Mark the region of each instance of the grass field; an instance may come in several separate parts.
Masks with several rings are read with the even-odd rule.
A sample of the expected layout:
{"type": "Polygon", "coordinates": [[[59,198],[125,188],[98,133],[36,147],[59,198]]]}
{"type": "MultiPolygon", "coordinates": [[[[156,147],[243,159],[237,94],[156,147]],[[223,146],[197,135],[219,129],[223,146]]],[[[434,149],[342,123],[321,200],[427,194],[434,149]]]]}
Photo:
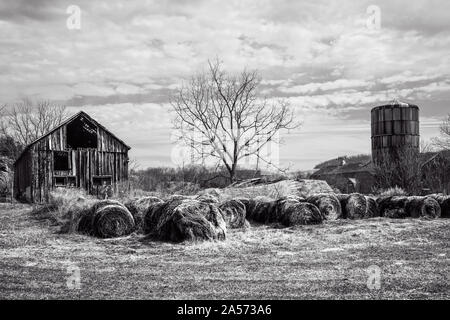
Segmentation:
{"type": "Polygon", "coordinates": [[[282,229],[268,226],[254,226],[248,231],[229,231],[227,240],[223,242],[188,244],[172,244],[146,241],[140,234],[120,239],[104,240],[73,234],[58,234],[58,228],[46,220],[39,220],[31,215],[31,207],[24,205],[0,204],[0,299],[7,299],[123,299],[330,299],[446,299],[450,299],[449,262],[450,219],[428,221],[416,219],[392,220],[381,218],[356,221],[335,221],[321,225],[282,229]],[[369,278],[368,267],[377,265],[381,271],[381,289],[369,289],[367,283],[369,278]],[[80,289],[70,288],[71,271],[73,266],[80,269],[80,289]]]}

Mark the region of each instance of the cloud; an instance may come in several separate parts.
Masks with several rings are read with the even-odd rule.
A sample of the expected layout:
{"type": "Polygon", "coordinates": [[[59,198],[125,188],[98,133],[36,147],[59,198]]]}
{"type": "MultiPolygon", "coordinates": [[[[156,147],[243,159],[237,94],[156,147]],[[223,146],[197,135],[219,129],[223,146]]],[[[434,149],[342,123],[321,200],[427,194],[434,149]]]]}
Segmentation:
{"type": "Polygon", "coordinates": [[[316,83],[318,82],[313,83],[309,83],[304,85],[300,85],[288,87],[281,87],[279,90],[282,92],[296,94],[306,94],[313,93],[319,91],[327,91],[340,89],[359,88],[368,88],[372,83],[364,80],[360,80],[338,79],[339,80],[316,83]]]}
{"type": "MultiPolygon", "coordinates": [[[[260,93],[271,99],[285,98],[289,100],[300,117],[312,116],[329,117],[331,126],[345,128],[349,121],[366,121],[370,107],[398,98],[419,104],[424,116],[440,118],[447,112],[450,101],[449,75],[450,24],[447,13],[450,8],[449,1],[376,1],[381,11],[381,30],[368,30],[366,8],[374,1],[311,1],[267,0],[231,1],[209,0],[181,1],[132,0],[127,2],[111,0],[97,1],[80,0],[75,2],[81,9],[81,30],[67,30],[66,25],[66,8],[73,3],[69,1],[38,0],[34,1],[4,1],[0,3],[0,104],[11,103],[25,97],[51,99],[76,108],[86,108],[108,122],[138,146],[161,145],[162,138],[160,126],[169,127],[165,116],[171,95],[182,82],[194,73],[205,69],[207,60],[219,56],[227,70],[235,73],[245,67],[259,70],[263,78],[260,93]],[[127,126],[121,125],[120,119],[127,119],[127,126]],[[141,136],[153,144],[143,142],[141,136]]],[[[319,149],[322,158],[334,153],[353,152],[345,139],[360,139],[341,129],[333,141],[322,136],[308,137],[309,149],[319,149]]],[[[368,140],[350,140],[355,152],[366,150],[368,140]]],[[[139,149],[139,156],[151,161],[151,154],[139,149]]],[[[162,159],[166,150],[158,147],[158,159],[162,159]]],[[[299,149],[293,139],[287,149],[299,149]]]]}

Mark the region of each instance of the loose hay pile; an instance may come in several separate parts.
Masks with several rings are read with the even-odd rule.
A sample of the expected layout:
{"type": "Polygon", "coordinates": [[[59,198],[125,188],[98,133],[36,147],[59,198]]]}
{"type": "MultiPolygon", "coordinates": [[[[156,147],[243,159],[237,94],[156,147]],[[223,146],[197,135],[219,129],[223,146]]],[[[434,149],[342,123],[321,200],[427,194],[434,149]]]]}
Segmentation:
{"type": "Polygon", "coordinates": [[[307,202],[312,204],[319,208],[320,211],[326,220],[336,220],[342,217],[342,211],[340,202],[336,195],[332,194],[317,194],[311,196],[307,198],[307,202]]]}
{"type": "Polygon", "coordinates": [[[226,224],[221,214],[216,206],[211,204],[189,199],[175,199],[162,204],[158,204],[149,210],[144,219],[146,232],[153,238],[163,241],[179,242],[186,241],[215,240],[224,240],[226,236],[226,224]]]}
{"type": "Polygon", "coordinates": [[[96,202],[89,211],[83,214],[78,224],[78,231],[84,233],[103,238],[109,238],[125,236],[133,232],[135,227],[134,218],[126,207],[118,201],[108,200],[96,202]]]}
{"type": "Polygon", "coordinates": [[[232,228],[247,228],[250,226],[246,218],[246,206],[240,201],[235,199],[233,200],[229,200],[222,203],[219,207],[219,209],[226,223],[227,227],[232,228]]]}

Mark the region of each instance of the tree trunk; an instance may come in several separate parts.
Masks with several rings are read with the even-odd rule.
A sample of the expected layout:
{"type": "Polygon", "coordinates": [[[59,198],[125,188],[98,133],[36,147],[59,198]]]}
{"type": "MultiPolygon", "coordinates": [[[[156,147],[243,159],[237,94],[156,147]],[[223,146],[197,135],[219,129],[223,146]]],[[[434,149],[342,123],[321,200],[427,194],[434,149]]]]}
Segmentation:
{"type": "Polygon", "coordinates": [[[236,168],[234,164],[231,169],[230,171],[229,169],[229,174],[230,184],[232,184],[235,180],[235,178],[236,168]]]}

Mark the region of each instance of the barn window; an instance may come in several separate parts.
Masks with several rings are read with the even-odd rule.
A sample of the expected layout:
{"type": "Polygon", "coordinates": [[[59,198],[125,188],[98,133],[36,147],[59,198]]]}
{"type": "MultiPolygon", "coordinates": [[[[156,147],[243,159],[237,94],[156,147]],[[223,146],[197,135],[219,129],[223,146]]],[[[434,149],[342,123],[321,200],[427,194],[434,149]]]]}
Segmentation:
{"type": "Polygon", "coordinates": [[[54,177],[54,183],[55,187],[61,187],[66,186],[66,177],[60,176],[58,177],[54,177]]]}
{"type": "Polygon", "coordinates": [[[93,184],[94,186],[111,185],[112,183],[112,177],[110,176],[94,176],[93,179],[93,184]]]}
{"type": "Polygon", "coordinates": [[[67,179],[67,186],[70,187],[76,187],[76,177],[74,176],[68,176],[67,179]]]}
{"type": "Polygon", "coordinates": [[[67,126],[67,143],[68,147],[73,149],[82,148],[97,148],[97,126],[84,116],[80,116],[71,122],[67,126]]]}
{"type": "Polygon", "coordinates": [[[69,170],[69,153],[67,152],[61,151],[57,151],[55,152],[54,153],[54,170],[57,171],[65,171],[69,170]]]}

